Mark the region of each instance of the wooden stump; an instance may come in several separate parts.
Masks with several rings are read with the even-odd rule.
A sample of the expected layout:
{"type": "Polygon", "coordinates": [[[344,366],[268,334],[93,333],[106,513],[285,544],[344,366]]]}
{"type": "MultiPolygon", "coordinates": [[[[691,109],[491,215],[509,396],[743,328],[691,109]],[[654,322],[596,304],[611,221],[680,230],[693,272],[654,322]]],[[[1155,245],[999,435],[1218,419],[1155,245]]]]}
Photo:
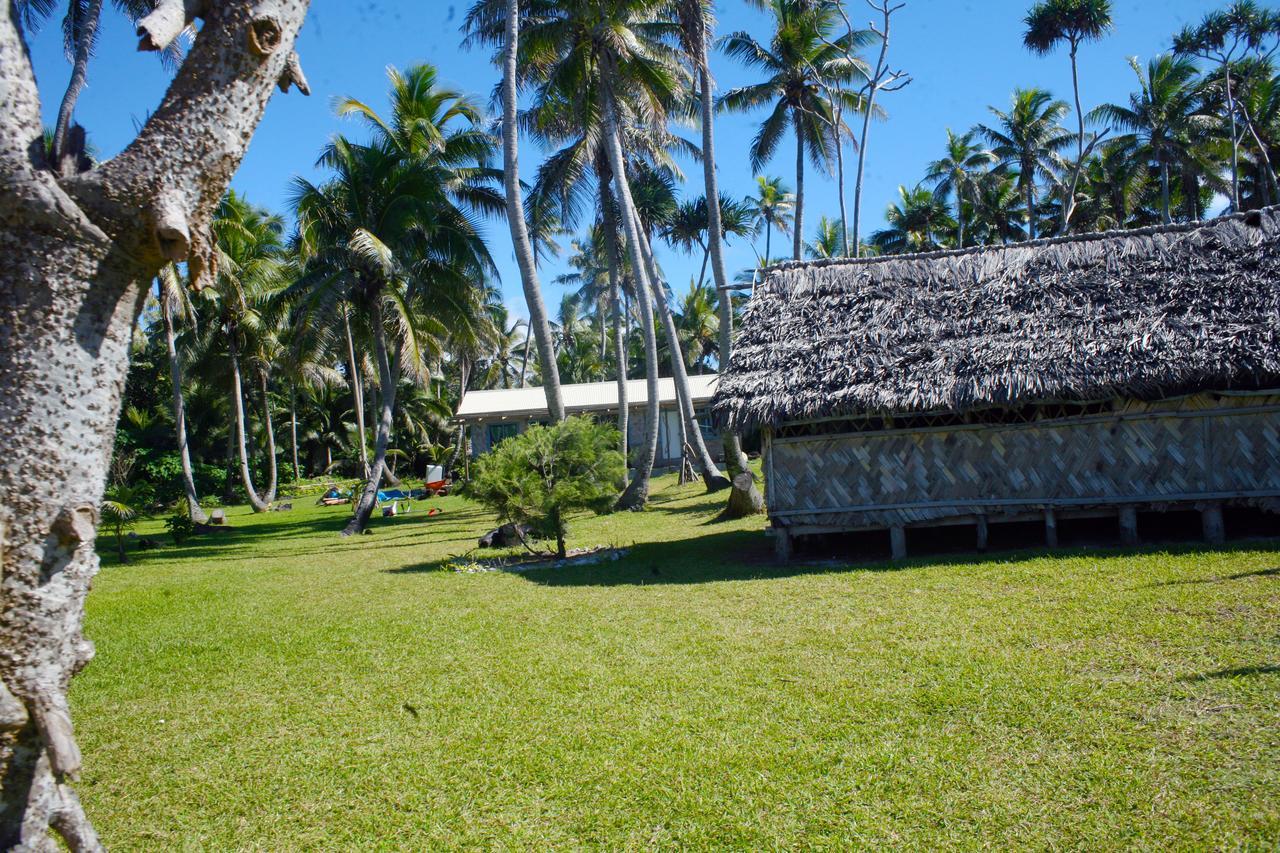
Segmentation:
{"type": "Polygon", "coordinates": [[[787,562],[791,559],[793,552],[793,538],[790,532],[785,528],[773,528],[775,552],[775,556],[778,562],[787,562]]]}
{"type": "Polygon", "coordinates": [[[976,547],[979,552],[985,552],[988,547],[989,532],[987,516],[981,515],[976,518],[976,547]]]}
{"type": "Polygon", "coordinates": [[[891,551],[892,559],[896,562],[907,558],[906,536],[904,527],[900,525],[895,525],[890,528],[891,551]]]}
{"type": "Polygon", "coordinates": [[[1047,548],[1057,548],[1059,543],[1056,516],[1055,512],[1052,508],[1048,508],[1044,512],[1045,535],[1047,548]]]}
{"type": "Polygon", "coordinates": [[[735,476],[732,481],[730,494],[724,514],[729,518],[739,518],[764,512],[764,502],[761,494],[755,485],[753,475],[749,472],[742,472],[735,476]]]}
{"type": "Polygon", "coordinates": [[[1204,538],[1208,543],[1216,545],[1221,544],[1225,541],[1225,527],[1221,505],[1215,504],[1202,508],[1201,513],[1204,538]]]}
{"type": "Polygon", "coordinates": [[[1139,539],[1137,523],[1137,513],[1136,508],[1129,506],[1119,508],[1119,524],[1122,543],[1127,546],[1134,546],[1139,544],[1139,539]]]}

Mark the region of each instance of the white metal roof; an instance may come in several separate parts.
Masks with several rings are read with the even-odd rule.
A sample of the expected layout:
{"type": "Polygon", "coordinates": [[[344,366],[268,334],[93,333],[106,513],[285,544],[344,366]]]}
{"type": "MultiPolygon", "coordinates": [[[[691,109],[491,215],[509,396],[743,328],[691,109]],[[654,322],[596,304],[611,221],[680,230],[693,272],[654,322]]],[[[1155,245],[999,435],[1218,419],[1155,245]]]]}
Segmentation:
{"type": "MultiPolygon", "coordinates": [[[[544,417],[548,414],[544,389],[539,386],[525,388],[470,391],[464,397],[455,417],[456,421],[464,422],[519,417],[544,417]]],[[[617,381],[562,385],[561,389],[566,411],[570,414],[594,411],[616,410],[618,406],[617,381]]],[[[695,406],[709,402],[715,391],[717,375],[689,375],[690,392],[695,406]]],[[[627,381],[628,406],[644,405],[648,403],[646,381],[641,379],[627,381]]],[[[675,404],[674,380],[670,378],[659,378],[659,402],[675,404]]]]}

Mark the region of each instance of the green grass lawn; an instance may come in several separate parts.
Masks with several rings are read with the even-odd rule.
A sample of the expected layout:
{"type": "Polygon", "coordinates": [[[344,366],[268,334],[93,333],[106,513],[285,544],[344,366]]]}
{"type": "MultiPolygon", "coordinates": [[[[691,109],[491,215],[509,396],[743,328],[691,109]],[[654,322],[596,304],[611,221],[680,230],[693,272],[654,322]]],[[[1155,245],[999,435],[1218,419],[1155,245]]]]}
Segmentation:
{"type": "MultiPolygon", "coordinates": [[[[128,566],[111,562],[111,536],[102,537],[105,566],[90,597],[87,629],[99,656],[75,682],[72,699],[87,767],[78,791],[112,849],[818,847],[903,846],[1081,848],[1276,847],[1280,826],[1280,544],[1251,543],[1231,549],[1005,555],[876,565],[774,567],[762,520],[714,523],[720,500],[661,479],[650,511],[577,521],[569,545],[613,544],[632,548],[618,563],[525,573],[462,574],[440,568],[491,525],[483,511],[457,497],[434,501],[445,513],[378,521],[374,535],[338,539],[347,509],[299,506],[292,514],[230,513],[235,532],[141,554],[128,566]]],[[[160,538],[156,521],[139,531],[160,538]]]]}

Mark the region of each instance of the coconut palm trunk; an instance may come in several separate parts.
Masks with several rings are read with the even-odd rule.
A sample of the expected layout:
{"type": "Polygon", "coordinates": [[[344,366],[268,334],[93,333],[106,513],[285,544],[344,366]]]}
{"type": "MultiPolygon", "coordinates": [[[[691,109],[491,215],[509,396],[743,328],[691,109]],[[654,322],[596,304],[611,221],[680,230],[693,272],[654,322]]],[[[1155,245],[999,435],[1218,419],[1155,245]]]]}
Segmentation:
{"type": "Polygon", "coordinates": [[[370,474],[369,464],[367,456],[367,439],[364,404],[363,385],[355,355],[353,337],[351,331],[349,309],[343,308],[343,319],[349,366],[348,377],[351,388],[359,433],[359,452],[362,469],[362,476],[367,479],[370,474]]]}
{"type": "Polygon", "coordinates": [[[631,195],[619,133],[613,93],[606,86],[603,113],[605,142],[616,189],[616,197],[636,284],[635,293],[645,351],[647,392],[648,397],[645,418],[645,439],[636,461],[636,475],[618,500],[618,507],[625,509],[639,509],[647,503],[649,487],[657,451],[659,416],[658,357],[653,314],[649,298],[649,288],[633,200],[631,195]]]}
{"type": "Polygon", "coordinates": [[[389,444],[396,390],[396,386],[389,361],[385,330],[386,321],[383,315],[381,296],[375,296],[373,300],[372,322],[376,361],[379,374],[379,417],[377,425],[373,460],[371,466],[371,474],[365,485],[353,515],[340,535],[347,536],[363,532],[367,526],[377,501],[377,496],[386,467],[386,455],[389,444]]]}
{"type": "MultiPolygon", "coordinates": [[[[705,38],[695,38],[694,43],[694,62],[698,70],[702,94],[701,106],[704,187],[708,205],[708,222],[707,253],[710,258],[713,278],[717,289],[717,310],[719,318],[719,372],[724,373],[731,355],[733,318],[728,279],[723,254],[723,228],[719,203],[718,178],[716,170],[711,80],[707,64],[705,38]]],[[[742,451],[740,438],[735,431],[725,430],[721,435],[725,464],[731,479],[747,469],[747,460],[742,451]]],[[[768,235],[766,241],[766,258],[768,246],[768,235]]]]}
{"type": "Polygon", "coordinates": [[[74,48],[72,75],[60,104],[54,132],[54,154],[55,162],[61,170],[61,161],[67,153],[68,140],[75,106],[87,80],[88,66],[101,16],[103,0],[88,0],[84,8],[84,22],[74,48]]]}
{"type": "Polygon", "coordinates": [[[794,110],[792,118],[796,133],[796,184],[793,247],[793,260],[802,261],[803,235],[804,187],[804,165],[805,141],[801,114],[799,110],[794,110]]]}
{"type": "Polygon", "coordinates": [[[688,444],[694,455],[693,461],[709,492],[729,487],[730,483],[720,472],[706,447],[694,410],[685,362],[673,316],[667,301],[647,235],[637,223],[653,299],[658,308],[658,315],[669,344],[670,360],[682,430],[682,455],[684,445],[688,444]]]}
{"type": "Polygon", "coordinates": [[[236,442],[241,480],[252,508],[256,512],[264,512],[269,508],[268,503],[259,496],[253,484],[247,453],[244,399],[237,344],[235,340],[236,331],[233,326],[230,336],[229,351],[232,368],[233,392],[233,404],[236,442]]]}
{"type": "Polygon", "coordinates": [[[275,501],[278,487],[278,470],[275,439],[268,387],[268,377],[265,369],[259,371],[259,381],[267,443],[269,482],[263,499],[269,504],[275,501]]]}
{"type": "Polygon", "coordinates": [[[185,493],[188,507],[188,514],[193,521],[203,523],[207,521],[207,515],[200,506],[194,482],[193,471],[190,458],[185,420],[185,406],[182,389],[181,368],[177,351],[171,304],[162,282],[160,298],[173,395],[173,412],[185,493]]]}
{"type": "Polygon", "coordinates": [[[290,408],[291,452],[294,478],[295,482],[301,479],[299,462],[297,432],[296,390],[291,383],[289,400],[290,408]]]}
{"type": "Polygon", "coordinates": [[[617,224],[614,206],[607,180],[600,180],[600,193],[611,301],[611,320],[614,345],[618,406],[617,424],[620,435],[620,449],[627,463],[624,467],[624,488],[627,484],[629,464],[628,444],[629,412],[627,373],[626,344],[622,326],[623,305],[621,275],[622,264],[617,239],[617,224]]]}
{"type": "Polygon", "coordinates": [[[556,422],[564,420],[565,414],[550,326],[537,275],[536,262],[526,223],[519,182],[518,159],[517,88],[516,80],[519,28],[519,0],[507,0],[506,43],[504,51],[502,91],[503,118],[502,129],[504,164],[504,181],[507,217],[530,317],[529,321],[537,345],[542,366],[542,380],[550,418],[556,422]]]}

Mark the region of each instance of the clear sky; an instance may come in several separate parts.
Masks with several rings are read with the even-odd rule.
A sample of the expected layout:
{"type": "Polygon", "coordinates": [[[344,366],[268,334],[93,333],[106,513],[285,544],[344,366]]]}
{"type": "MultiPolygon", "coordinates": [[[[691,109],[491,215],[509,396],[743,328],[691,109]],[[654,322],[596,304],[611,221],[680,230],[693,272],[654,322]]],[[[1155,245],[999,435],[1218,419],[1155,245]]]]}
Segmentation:
{"type": "MultiPolygon", "coordinates": [[[[287,185],[294,174],[320,179],[313,165],[321,145],[335,132],[360,133],[359,127],[332,116],[334,96],[356,96],[379,107],[385,105],[385,68],[426,61],[437,65],[445,82],[488,100],[500,75],[485,52],[462,50],[459,26],[467,5],[443,0],[313,0],[298,48],[313,96],[275,94],[233,185],[253,202],[286,214],[287,185]]],[[[988,105],[1006,106],[1013,87],[1042,86],[1070,102],[1070,72],[1066,53],[1036,58],[1021,46],[1021,19],[1030,0],[912,0],[895,16],[890,63],[911,73],[915,82],[884,99],[889,120],[872,125],[864,196],[864,234],[878,228],[899,184],[913,185],[922,178],[927,163],[939,156],[947,127],[961,131],[989,118],[988,105]]],[[[102,158],[119,152],[159,101],[169,78],[153,54],[139,54],[129,23],[113,10],[106,14],[99,49],[76,114],[102,158]]],[[[1168,49],[1172,33],[1220,4],[1206,0],[1114,0],[1115,30],[1102,41],[1081,48],[1081,83],[1085,109],[1104,101],[1123,101],[1136,84],[1125,57],[1147,58],[1168,49]]],[[[740,197],[754,190],[747,149],[762,115],[721,117],[716,125],[721,191],[740,197]]],[[[47,123],[51,125],[70,70],[61,51],[60,21],[53,20],[31,42],[47,123]]],[[[486,226],[509,306],[517,317],[527,315],[505,223],[494,220],[486,226]]],[[[743,28],[764,42],[770,34],[765,17],[739,0],[720,0],[718,34],[743,28]]],[[[806,236],[821,214],[839,215],[835,178],[807,175],[806,236]]],[[[697,261],[658,246],[661,261],[674,291],[683,292],[697,272],[697,261]]],[[[711,59],[720,89],[752,81],[749,72],[718,52],[711,59]]],[[[766,169],[794,185],[794,147],[786,141],[766,169]]],[[[553,260],[542,271],[545,297],[553,312],[563,292],[551,282],[566,267],[553,260]]],[[[753,264],[751,247],[739,241],[728,253],[730,275],[753,264]]],[[[522,147],[522,178],[532,177],[541,153],[526,143],[522,147]]],[[[865,24],[871,15],[863,0],[846,0],[856,26],[865,24]]],[[[701,195],[702,177],[687,163],[689,195],[701,195]]],[[[774,234],[774,255],[785,253],[788,243],[774,234]]]]}

